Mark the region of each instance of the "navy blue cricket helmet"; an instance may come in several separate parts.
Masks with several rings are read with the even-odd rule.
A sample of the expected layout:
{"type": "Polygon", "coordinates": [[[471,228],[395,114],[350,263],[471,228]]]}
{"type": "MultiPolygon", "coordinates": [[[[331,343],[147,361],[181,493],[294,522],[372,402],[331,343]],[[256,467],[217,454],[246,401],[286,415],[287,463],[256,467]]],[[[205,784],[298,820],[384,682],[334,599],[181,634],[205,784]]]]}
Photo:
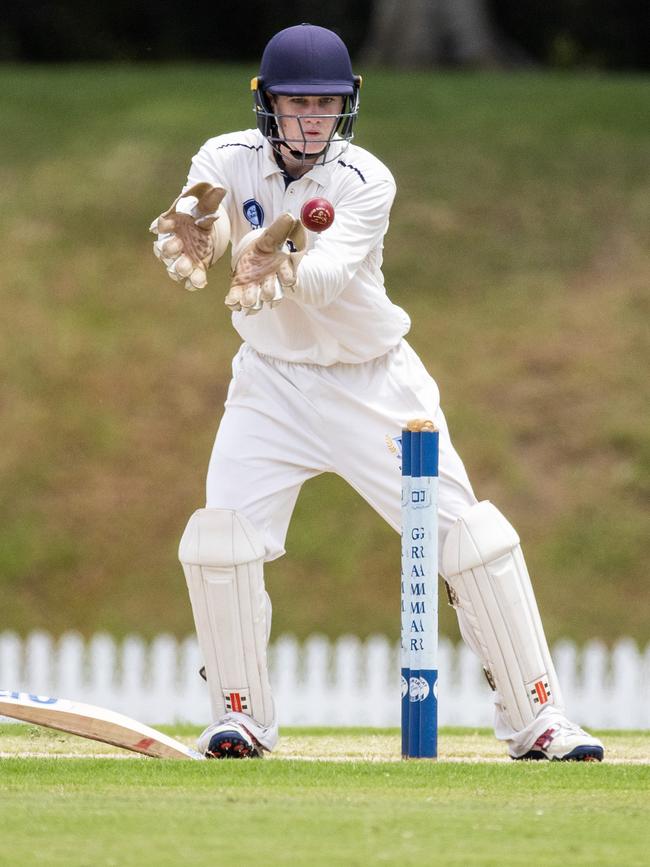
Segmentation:
{"type": "MultiPolygon", "coordinates": [[[[258,128],[276,150],[282,142],[278,124],[278,116],[274,111],[269,95],[336,95],[344,97],[343,107],[332,134],[344,143],[344,148],[352,140],[354,127],[358,114],[361,77],[354,75],[347,47],[337,34],[323,27],[305,23],[284,29],[271,38],[263,53],[259,75],[251,81],[258,128]]],[[[320,154],[322,162],[328,162],[325,156],[331,140],[331,136],[320,154]]],[[[338,149],[332,160],[341,153],[343,149],[338,149]]],[[[299,155],[300,151],[291,150],[292,154],[299,155]]]]}

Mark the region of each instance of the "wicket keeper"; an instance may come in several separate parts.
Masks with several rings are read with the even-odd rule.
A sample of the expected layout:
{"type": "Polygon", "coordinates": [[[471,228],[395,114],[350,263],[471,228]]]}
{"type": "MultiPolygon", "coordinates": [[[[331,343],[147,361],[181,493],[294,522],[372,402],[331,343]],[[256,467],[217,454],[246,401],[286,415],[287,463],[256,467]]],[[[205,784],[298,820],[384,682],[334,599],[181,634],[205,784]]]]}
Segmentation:
{"type": "Polygon", "coordinates": [[[208,468],[206,505],[191,515],[179,546],[211,697],[212,720],[199,739],[199,750],[209,757],[253,757],[273,749],[278,737],[278,717],[266,669],[271,610],[263,579],[263,564],[283,555],[288,524],[303,482],[323,472],[337,472],[398,532],[400,528],[400,465],[391,444],[410,418],[432,418],[439,431],[439,564],[465,640],[479,658],[495,696],[495,733],[513,759],[602,760],[603,744],[566,718],[560,686],[549,651],[517,532],[493,503],[477,500],[462,462],[452,444],[436,384],[408,342],[409,316],[388,298],[382,273],[382,248],[396,187],[391,173],[375,156],[353,143],[362,79],[353,73],[347,49],[336,33],[303,23],[278,32],[267,45],[253,87],[256,128],[222,134],[208,140],[193,158],[187,182],[178,199],[151,226],[157,237],[153,248],[172,278],[195,290],[207,284],[209,269],[231,244],[233,277],[225,300],[242,343],[232,363],[232,379],[208,468]],[[302,206],[314,197],[326,199],[334,208],[333,225],[319,233],[305,231],[299,220],[302,206]]]}

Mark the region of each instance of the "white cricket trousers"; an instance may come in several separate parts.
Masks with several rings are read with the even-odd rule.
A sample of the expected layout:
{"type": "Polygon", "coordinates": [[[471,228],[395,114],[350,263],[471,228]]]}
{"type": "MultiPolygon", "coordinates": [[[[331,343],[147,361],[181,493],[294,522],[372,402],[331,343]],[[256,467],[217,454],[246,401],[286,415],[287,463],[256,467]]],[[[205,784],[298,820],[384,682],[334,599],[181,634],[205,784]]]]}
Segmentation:
{"type": "MultiPolygon", "coordinates": [[[[318,365],[290,363],[263,356],[244,343],[233,360],[233,376],[210,461],[207,480],[207,507],[242,511],[262,535],[267,562],[283,555],[287,529],[302,483],[323,472],[333,472],[344,478],[399,533],[401,522],[401,456],[398,444],[403,426],[413,418],[433,419],[439,431],[439,551],[452,524],[477,502],[461,459],[452,445],[440,405],[438,387],[406,340],[378,359],[359,364],[318,365]]],[[[529,748],[531,725],[519,733],[511,729],[497,704],[494,727],[498,738],[508,741],[514,755],[529,748]]],[[[240,714],[228,715],[245,724],[264,746],[271,749],[277,739],[277,719],[266,729],[240,714]]],[[[471,631],[462,622],[468,616],[457,608],[462,633],[471,631]]]]}
{"type": "Polygon", "coordinates": [[[291,363],[261,355],[244,343],[233,360],[233,376],[210,461],[207,478],[207,507],[242,511],[263,536],[266,562],[282,556],[288,527],[302,483],[324,472],[334,472],[346,481],[399,533],[401,521],[401,459],[397,441],[403,427],[410,419],[431,418],[440,431],[439,486],[439,549],[453,521],[477,502],[461,460],[451,443],[447,426],[439,404],[439,388],[405,340],[381,357],[361,364],[336,364],[331,366],[291,363]]]}

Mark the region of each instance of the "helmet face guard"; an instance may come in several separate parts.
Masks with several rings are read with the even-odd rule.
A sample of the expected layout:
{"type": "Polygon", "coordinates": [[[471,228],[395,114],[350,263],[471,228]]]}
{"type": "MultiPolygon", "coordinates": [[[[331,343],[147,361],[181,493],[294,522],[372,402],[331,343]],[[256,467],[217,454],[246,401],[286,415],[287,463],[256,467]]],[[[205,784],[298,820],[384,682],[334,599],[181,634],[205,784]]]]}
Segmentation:
{"type": "MultiPolygon", "coordinates": [[[[266,91],[262,77],[255,77],[250,84],[254,94],[254,109],[258,129],[269,142],[274,151],[281,156],[288,151],[295,160],[312,165],[328,163],[340,157],[354,137],[354,128],[358,115],[360,101],[358,96],[362,77],[354,75],[354,82],[351,94],[328,93],[325,95],[342,96],[344,101],[342,111],[334,114],[303,115],[280,114],[273,108],[271,95],[299,95],[295,93],[283,93],[274,88],[272,92],[266,91]],[[307,139],[302,121],[313,117],[322,120],[335,120],[329,136],[322,139],[307,139]],[[282,132],[282,121],[285,118],[296,121],[300,132],[300,138],[287,140],[282,132]],[[307,143],[323,145],[317,153],[307,153],[307,143]]],[[[305,90],[304,95],[320,95],[317,93],[308,93],[305,90]]]]}
{"type": "Polygon", "coordinates": [[[348,51],[341,39],[331,31],[315,25],[303,24],[280,31],[268,42],[262,57],[259,76],[252,80],[251,87],[254,93],[254,108],[258,128],[280,156],[289,152],[293,158],[309,165],[331,162],[343,153],[352,139],[359,108],[359,91],[362,78],[353,74],[348,51]],[[309,115],[277,114],[271,100],[274,95],[299,96],[343,96],[343,110],[335,115],[317,114],[318,119],[336,119],[328,138],[315,141],[323,146],[317,153],[307,153],[308,142],[314,143],[313,139],[307,139],[302,123],[309,115]],[[282,129],[283,117],[298,121],[301,138],[289,142],[284,139],[282,129]]]}

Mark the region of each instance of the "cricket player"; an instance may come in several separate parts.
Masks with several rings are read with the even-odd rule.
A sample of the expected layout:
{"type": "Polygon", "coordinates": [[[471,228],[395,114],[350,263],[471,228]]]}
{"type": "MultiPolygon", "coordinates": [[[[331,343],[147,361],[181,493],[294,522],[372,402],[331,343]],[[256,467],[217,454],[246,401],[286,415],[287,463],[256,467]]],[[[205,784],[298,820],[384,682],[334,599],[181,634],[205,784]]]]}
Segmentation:
{"type": "Polygon", "coordinates": [[[388,299],[381,270],[383,241],[396,188],[392,174],[376,157],[351,142],[358,113],[361,79],[353,73],[347,48],[333,31],[303,23],[278,32],[267,45],[253,86],[256,128],[220,135],[207,141],[192,160],[187,183],[178,199],[152,225],[155,251],[172,278],[193,289],[205,286],[211,265],[232,245],[232,280],[225,299],[242,342],[232,364],[232,379],[208,468],[206,506],[191,515],[181,541],[179,555],[186,578],[210,694],[213,721],[199,738],[199,749],[209,757],[253,757],[273,749],[278,737],[277,712],[268,679],[267,652],[272,610],[264,586],[263,565],[283,555],[287,529],[302,483],[323,472],[335,472],[348,482],[398,533],[400,528],[401,481],[399,457],[393,444],[409,419],[432,419],[440,432],[439,566],[464,639],[480,659],[495,696],[495,732],[513,759],[602,760],[602,743],[568,720],[517,533],[494,504],[476,499],[462,461],[452,444],[435,383],[405,338],[411,324],[408,315],[388,299]],[[336,211],[332,225],[322,233],[306,232],[298,219],[303,205],[315,196],[327,199],[336,211]]]}

